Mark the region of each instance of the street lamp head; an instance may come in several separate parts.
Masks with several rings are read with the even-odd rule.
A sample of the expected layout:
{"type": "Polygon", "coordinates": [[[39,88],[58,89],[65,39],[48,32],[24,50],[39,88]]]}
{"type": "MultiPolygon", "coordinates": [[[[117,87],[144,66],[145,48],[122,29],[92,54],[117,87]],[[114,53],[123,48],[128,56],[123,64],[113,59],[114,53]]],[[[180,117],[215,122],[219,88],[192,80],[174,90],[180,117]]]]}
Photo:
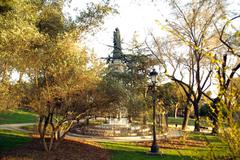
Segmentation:
{"type": "Polygon", "coordinates": [[[158,74],[154,68],[150,73],[150,77],[153,84],[157,83],[156,82],[156,78],[158,74]]]}

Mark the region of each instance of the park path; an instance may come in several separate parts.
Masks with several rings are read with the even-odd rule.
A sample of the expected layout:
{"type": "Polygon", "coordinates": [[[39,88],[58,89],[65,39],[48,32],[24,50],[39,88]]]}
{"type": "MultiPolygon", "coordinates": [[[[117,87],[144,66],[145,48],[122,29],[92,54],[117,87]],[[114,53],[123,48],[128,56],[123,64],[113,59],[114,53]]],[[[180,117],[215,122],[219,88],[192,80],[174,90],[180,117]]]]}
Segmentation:
{"type": "MultiPolygon", "coordinates": [[[[88,141],[106,142],[133,142],[148,141],[152,141],[152,136],[140,136],[122,137],[107,137],[93,136],[81,135],[73,133],[68,133],[67,138],[75,138],[88,141]]],[[[170,131],[166,134],[159,135],[158,134],[157,139],[162,139],[178,137],[182,136],[182,131],[174,130],[175,131],[170,131]]]]}
{"type": "Polygon", "coordinates": [[[26,126],[30,126],[36,124],[34,123],[20,123],[16,124],[2,124],[0,125],[0,129],[4,130],[19,131],[26,133],[31,133],[31,131],[26,130],[21,128],[21,127],[26,126]]]}
{"type": "MultiPolygon", "coordinates": [[[[81,135],[73,133],[68,133],[66,137],[67,138],[71,138],[84,140],[88,141],[107,142],[128,142],[145,141],[152,141],[152,136],[141,136],[123,137],[105,137],[95,136],[81,135]]],[[[34,125],[36,123],[22,123],[18,124],[4,124],[0,125],[0,129],[16,131],[18,131],[26,133],[32,133],[32,132],[21,128],[21,127],[26,126],[34,125]]],[[[168,138],[179,137],[183,135],[182,131],[178,130],[171,130],[166,134],[165,134],[157,136],[158,139],[164,139],[168,138]]]]}

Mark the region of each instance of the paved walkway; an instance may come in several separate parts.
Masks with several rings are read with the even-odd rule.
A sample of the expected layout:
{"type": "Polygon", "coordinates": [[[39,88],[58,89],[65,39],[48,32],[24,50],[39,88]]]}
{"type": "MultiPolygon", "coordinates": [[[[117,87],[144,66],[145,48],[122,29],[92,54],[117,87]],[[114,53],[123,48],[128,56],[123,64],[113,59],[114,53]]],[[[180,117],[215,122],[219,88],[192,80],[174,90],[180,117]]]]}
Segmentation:
{"type": "MultiPolygon", "coordinates": [[[[123,137],[107,137],[93,136],[81,135],[73,133],[68,133],[67,137],[76,138],[80,138],[81,140],[94,141],[109,142],[113,141],[118,142],[128,142],[145,141],[152,141],[152,136],[139,136],[123,137]]],[[[157,139],[162,139],[169,138],[178,137],[182,136],[182,131],[170,131],[166,134],[165,134],[157,136],[157,139]]]]}
{"type": "MultiPolygon", "coordinates": [[[[73,133],[68,133],[66,137],[69,138],[75,138],[88,141],[109,142],[114,142],[112,141],[119,142],[125,142],[142,141],[152,141],[152,136],[140,136],[122,137],[105,137],[95,136],[81,135],[73,133]]],[[[20,127],[33,125],[36,123],[21,123],[19,124],[4,124],[0,125],[0,129],[10,130],[19,131],[27,133],[31,133],[31,131],[25,130],[20,127]]],[[[176,130],[172,130],[165,134],[157,136],[158,139],[167,138],[178,137],[182,136],[182,131],[176,130]]]]}
{"type": "Polygon", "coordinates": [[[21,127],[26,126],[30,126],[36,124],[34,123],[20,123],[18,124],[4,124],[0,125],[0,129],[8,130],[19,131],[27,133],[31,133],[32,132],[24,129],[21,129],[21,127]]]}
{"type": "MultiPolygon", "coordinates": [[[[207,133],[211,133],[212,131],[212,127],[207,127],[209,128],[201,129],[200,128],[200,132],[207,133]]],[[[172,124],[169,124],[168,127],[173,129],[180,130],[181,130],[182,126],[180,125],[179,124],[176,128],[176,126],[172,124]]],[[[188,125],[185,131],[189,131],[190,132],[194,131],[194,126],[192,126],[188,125]]]]}

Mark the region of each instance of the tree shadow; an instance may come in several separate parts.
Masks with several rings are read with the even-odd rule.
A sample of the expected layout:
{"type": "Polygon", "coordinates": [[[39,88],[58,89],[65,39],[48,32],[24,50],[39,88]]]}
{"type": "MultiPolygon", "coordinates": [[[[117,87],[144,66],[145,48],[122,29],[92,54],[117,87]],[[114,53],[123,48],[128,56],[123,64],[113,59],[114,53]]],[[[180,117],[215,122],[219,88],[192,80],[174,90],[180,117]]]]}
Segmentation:
{"type": "Polygon", "coordinates": [[[111,150],[112,156],[112,160],[157,160],[161,159],[168,160],[193,160],[194,158],[190,156],[182,155],[173,154],[165,153],[164,152],[161,154],[151,154],[151,153],[147,151],[143,152],[144,151],[135,151],[117,150],[113,150],[109,149],[110,152],[111,150]]]}
{"type": "Polygon", "coordinates": [[[112,154],[112,160],[157,160],[161,159],[172,160],[180,160],[184,159],[189,160],[195,159],[192,157],[187,155],[182,155],[177,151],[173,149],[168,149],[168,150],[160,148],[161,153],[162,151],[162,155],[160,154],[155,154],[155,155],[150,153],[150,148],[146,147],[138,146],[135,144],[124,143],[108,142],[101,142],[101,144],[107,148],[112,154]]]}
{"type": "Polygon", "coordinates": [[[25,136],[21,134],[19,134],[16,132],[4,130],[1,130],[0,135],[0,156],[1,154],[1,153],[10,149],[13,148],[23,145],[23,144],[31,141],[31,138],[25,136]]]}
{"type": "MultiPolygon", "coordinates": [[[[58,147],[57,149],[50,152],[49,153],[44,150],[39,138],[31,138],[33,139],[29,142],[6,151],[3,151],[0,155],[0,159],[8,160],[13,159],[24,159],[44,160],[42,159],[51,160],[108,160],[110,156],[110,153],[106,150],[104,149],[100,146],[93,142],[94,143],[86,143],[79,141],[73,140],[67,139],[69,140],[64,140],[58,147]]],[[[11,138],[17,138],[15,137],[8,137],[11,138]]]]}

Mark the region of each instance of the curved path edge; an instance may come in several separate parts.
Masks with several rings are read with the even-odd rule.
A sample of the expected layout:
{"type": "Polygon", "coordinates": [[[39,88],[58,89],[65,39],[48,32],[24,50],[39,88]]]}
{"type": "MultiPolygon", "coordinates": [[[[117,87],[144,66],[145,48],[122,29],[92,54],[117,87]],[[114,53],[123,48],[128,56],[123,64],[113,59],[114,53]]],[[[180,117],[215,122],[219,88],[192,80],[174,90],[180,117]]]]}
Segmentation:
{"type": "MultiPolygon", "coordinates": [[[[107,137],[95,136],[83,135],[72,133],[71,132],[67,134],[66,138],[78,138],[82,140],[90,141],[107,142],[128,142],[145,141],[152,141],[152,136],[140,136],[122,137],[107,137]]],[[[16,131],[20,131],[26,133],[32,133],[32,132],[21,128],[21,127],[26,126],[34,125],[36,123],[21,123],[17,124],[4,124],[0,125],[0,129],[16,131]]],[[[157,136],[157,139],[162,139],[171,138],[180,137],[183,135],[182,131],[176,130],[172,130],[174,131],[169,131],[168,133],[160,135],[157,136]]]]}

